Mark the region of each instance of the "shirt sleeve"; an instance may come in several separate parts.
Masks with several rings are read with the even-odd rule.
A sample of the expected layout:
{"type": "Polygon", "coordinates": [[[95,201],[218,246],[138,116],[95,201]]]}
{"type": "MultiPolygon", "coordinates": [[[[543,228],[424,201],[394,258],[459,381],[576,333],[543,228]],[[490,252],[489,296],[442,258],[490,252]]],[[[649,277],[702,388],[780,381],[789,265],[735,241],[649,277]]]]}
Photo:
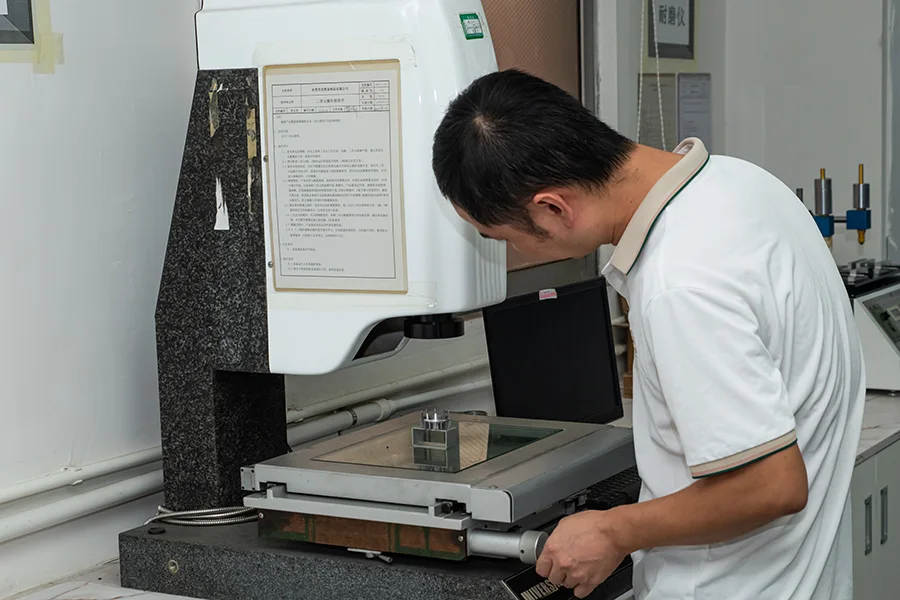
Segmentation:
{"type": "Polygon", "coordinates": [[[692,477],[701,478],[720,474],[739,468],[783,450],[796,443],[795,422],[783,378],[760,336],[758,319],[744,300],[705,290],[679,288],[664,292],[651,300],[642,319],[644,331],[663,395],[678,431],[692,477]]]}

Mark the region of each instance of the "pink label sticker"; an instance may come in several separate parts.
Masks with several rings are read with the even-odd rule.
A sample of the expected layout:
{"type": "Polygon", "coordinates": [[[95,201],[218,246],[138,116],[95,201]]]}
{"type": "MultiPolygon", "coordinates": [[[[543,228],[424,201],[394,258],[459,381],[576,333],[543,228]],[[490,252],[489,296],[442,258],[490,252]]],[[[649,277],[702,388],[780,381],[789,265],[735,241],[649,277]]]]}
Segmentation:
{"type": "Polygon", "coordinates": [[[557,293],[555,289],[547,289],[539,291],[539,300],[557,299],[557,293]]]}

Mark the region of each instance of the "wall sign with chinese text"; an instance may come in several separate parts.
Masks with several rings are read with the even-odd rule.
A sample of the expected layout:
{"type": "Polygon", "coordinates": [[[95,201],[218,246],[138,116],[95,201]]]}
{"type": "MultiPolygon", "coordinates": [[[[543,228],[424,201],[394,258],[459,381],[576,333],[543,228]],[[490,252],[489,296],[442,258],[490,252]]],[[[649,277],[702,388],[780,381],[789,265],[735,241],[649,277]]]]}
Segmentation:
{"type": "Polygon", "coordinates": [[[648,4],[648,12],[650,16],[648,20],[649,38],[648,55],[653,58],[657,56],[656,49],[658,48],[659,58],[688,59],[694,59],[694,0],[646,0],[648,4]]]}

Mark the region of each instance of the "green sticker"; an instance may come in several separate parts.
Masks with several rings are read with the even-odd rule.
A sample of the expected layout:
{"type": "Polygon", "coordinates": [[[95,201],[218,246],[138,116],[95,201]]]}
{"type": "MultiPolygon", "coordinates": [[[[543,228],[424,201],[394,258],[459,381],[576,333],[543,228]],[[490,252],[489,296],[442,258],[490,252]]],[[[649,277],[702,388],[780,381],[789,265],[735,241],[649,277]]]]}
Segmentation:
{"type": "Polygon", "coordinates": [[[466,13],[459,15],[464,33],[467,40],[480,39],[484,38],[484,33],[481,21],[479,15],[475,13],[466,13]]]}

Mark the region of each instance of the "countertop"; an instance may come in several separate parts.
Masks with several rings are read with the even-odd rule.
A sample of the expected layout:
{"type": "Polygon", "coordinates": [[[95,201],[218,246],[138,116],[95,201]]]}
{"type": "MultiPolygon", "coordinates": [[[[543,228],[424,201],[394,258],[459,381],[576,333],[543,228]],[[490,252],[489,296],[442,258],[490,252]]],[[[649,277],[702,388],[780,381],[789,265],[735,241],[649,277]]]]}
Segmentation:
{"type": "MultiPolygon", "coordinates": [[[[888,446],[900,440],[900,398],[876,393],[871,393],[867,395],[863,421],[863,426],[857,454],[856,465],[873,456],[888,446]]],[[[632,400],[623,398],[624,417],[611,425],[630,428],[632,424],[632,400]]]]}
{"type": "Polygon", "coordinates": [[[863,428],[859,445],[856,464],[860,463],[873,456],[888,446],[900,440],[900,397],[874,394],[870,394],[867,398],[863,421],[863,428]]]}

